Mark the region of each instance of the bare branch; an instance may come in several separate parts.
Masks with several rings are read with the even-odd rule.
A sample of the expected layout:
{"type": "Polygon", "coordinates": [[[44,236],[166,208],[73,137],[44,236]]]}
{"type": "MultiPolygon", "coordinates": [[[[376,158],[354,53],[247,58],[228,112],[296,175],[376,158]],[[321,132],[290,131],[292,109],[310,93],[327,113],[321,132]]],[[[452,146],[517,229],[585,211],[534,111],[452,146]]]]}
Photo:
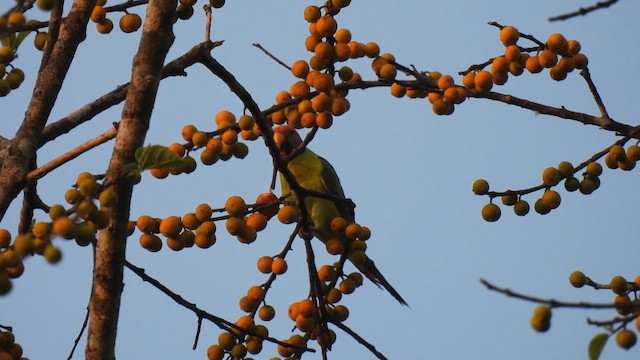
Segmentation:
{"type": "Polygon", "coordinates": [[[575,17],[580,16],[584,16],[591,12],[601,9],[606,8],[616,3],[619,0],[610,0],[598,2],[591,6],[584,8],[582,7],[575,11],[555,16],[549,17],[547,20],[551,22],[556,21],[561,21],[569,19],[575,17]]]}
{"type": "Polygon", "coordinates": [[[315,352],[315,350],[310,348],[301,348],[281,341],[271,337],[263,337],[256,333],[248,331],[229,321],[200,309],[196,304],[187,301],[181,296],[168,288],[156,279],[146,274],[145,270],[136,266],[125,260],[124,263],[127,268],[140,277],[143,281],[147,282],[168,296],[178,304],[192,311],[200,319],[207,319],[223,330],[228,331],[234,329],[242,332],[268,341],[277,344],[310,352],[315,352]]]}
{"type": "Polygon", "coordinates": [[[345,332],[369,350],[373,354],[379,359],[384,360],[388,360],[384,355],[375,348],[375,346],[367,341],[354,331],[342,323],[338,322],[331,322],[336,326],[345,332]]]}
{"type": "Polygon", "coordinates": [[[267,50],[260,44],[258,43],[254,43],[253,46],[261,50],[262,51],[269,57],[288,70],[291,71],[291,67],[285,63],[281,60],[276,57],[267,50]]]}
{"type": "Polygon", "coordinates": [[[481,93],[474,91],[470,91],[467,96],[472,97],[489,99],[517,106],[534,111],[540,114],[550,115],[561,118],[578,121],[586,125],[594,125],[606,130],[613,131],[619,134],[637,138],[638,136],[636,127],[617,122],[610,118],[598,117],[582,113],[569,110],[563,107],[561,108],[552,107],[510,95],[493,92],[481,93]]]}
{"type": "Polygon", "coordinates": [[[609,116],[605,106],[599,93],[591,77],[589,70],[585,67],[579,74],[584,78],[587,83],[589,89],[592,94],[597,105],[603,118],[609,118],[609,116]]]}
{"type": "Polygon", "coordinates": [[[30,172],[27,176],[27,181],[35,181],[43,177],[50,172],[86,152],[106,142],[115,138],[117,134],[117,123],[114,123],[114,127],[93,139],[87,141],[64,154],[52,160],[46,164],[30,172]]]}
{"type": "Polygon", "coordinates": [[[544,304],[553,307],[581,308],[584,309],[607,309],[621,306],[613,303],[602,303],[578,302],[572,302],[562,301],[537,297],[515,292],[507,288],[502,288],[492,284],[486,280],[480,278],[480,282],[490,290],[504,294],[506,296],[540,304],[544,304]]]}

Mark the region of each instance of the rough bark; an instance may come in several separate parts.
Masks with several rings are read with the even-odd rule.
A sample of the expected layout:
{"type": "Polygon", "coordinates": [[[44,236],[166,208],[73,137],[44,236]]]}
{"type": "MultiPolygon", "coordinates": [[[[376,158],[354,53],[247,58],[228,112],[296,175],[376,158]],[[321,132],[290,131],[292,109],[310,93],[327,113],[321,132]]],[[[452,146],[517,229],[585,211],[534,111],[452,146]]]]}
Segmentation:
{"type": "Polygon", "coordinates": [[[108,170],[104,182],[112,185],[119,195],[119,202],[116,207],[108,210],[110,221],[109,228],[100,232],[95,251],[95,257],[92,294],[90,302],[90,317],[87,344],[85,352],[86,359],[114,359],[117,328],[121,296],[123,288],[123,272],[125,256],[126,234],[133,183],[130,179],[122,177],[123,166],[134,161],[135,150],[143,145],[148,128],[166,55],[174,40],[172,29],[177,4],[177,0],[149,0],[145,22],[139,48],[133,60],[132,77],[122,114],[122,118],[108,170]]]}
{"type": "Polygon", "coordinates": [[[26,185],[26,177],[36,153],[42,132],[59,93],[78,46],[85,39],[87,23],[96,1],[85,1],[75,0],[65,22],[65,31],[61,32],[51,47],[51,52],[46,52],[37,77],[34,91],[23,121],[14,138],[9,141],[3,141],[0,151],[2,158],[0,165],[0,221],[4,216],[8,207],[26,185]]]}

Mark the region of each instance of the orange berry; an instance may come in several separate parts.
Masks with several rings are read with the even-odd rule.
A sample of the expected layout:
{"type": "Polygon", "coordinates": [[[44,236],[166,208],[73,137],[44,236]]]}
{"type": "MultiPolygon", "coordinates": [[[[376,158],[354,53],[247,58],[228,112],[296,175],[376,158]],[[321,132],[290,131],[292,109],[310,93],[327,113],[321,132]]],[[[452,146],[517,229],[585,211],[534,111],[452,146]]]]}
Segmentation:
{"type": "Polygon", "coordinates": [[[332,90],[335,85],[333,77],[329,74],[322,73],[318,74],[313,78],[313,82],[312,86],[317,90],[321,92],[328,92],[332,90]]]}
{"type": "Polygon", "coordinates": [[[475,73],[473,72],[468,72],[470,73],[465,74],[463,78],[462,82],[465,87],[469,89],[475,88],[475,83],[474,81],[475,77],[475,73]]]}
{"type": "Polygon", "coordinates": [[[268,220],[266,216],[263,214],[259,212],[255,212],[250,215],[246,218],[246,225],[251,227],[255,229],[257,231],[261,231],[265,229],[267,225],[268,220]]]}
{"type": "Polygon", "coordinates": [[[258,269],[261,273],[268,274],[272,272],[272,268],[273,258],[269,256],[263,256],[258,259],[257,265],[258,269]]]}
{"type": "Polygon", "coordinates": [[[505,47],[516,44],[519,38],[519,32],[515,27],[511,26],[506,26],[501,29],[500,34],[500,39],[503,44],[505,47]]]}
{"type": "Polygon", "coordinates": [[[438,88],[442,90],[446,90],[446,89],[451,87],[454,85],[454,81],[452,77],[449,75],[442,75],[442,76],[438,78],[437,83],[438,88]]]}
{"type": "Polygon", "coordinates": [[[332,35],[336,32],[337,28],[337,24],[334,18],[330,15],[326,15],[319,18],[316,22],[316,29],[319,34],[326,37],[332,35]]]}
{"type": "Polygon", "coordinates": [[[392,95],[393,96],[399,98],[403,97],[406,93],[406,87],[397,83],[393,83],[390,87],[390,91],[392,95]]]}
{"type": "Polygon", "coordinates": [[[288,266],[285,260],[281,258],[275,258],[272,263],[272,272],[277,275],[279,275],[284,274],[287,270],[288,266]]]}
{"type": "Polygon", "coordinates": [[[546,43],[547,48],[557,54],[563,55],[567,53],[568,47],[568,42],[564,36],[558,33],[554,33],[549,36],[546,43]]]}
{"type": "Polygon", "coordinates": [[[560,181],[563,178],[561,173],[556,168],[552,167],[548,167],[543,171],[542,178],[543,182],[546,186],[551,187],[557,185],[560,181]]]}
{"type": "Polygon", "coordinates": [[[318,270],[318,277],[321,281],[326,282],[333,281],[337,275],[336,271],[334,267],[330,265],[322,265],[318,270]]]}
{"type": "Polygon", "coordinates": [[[291,69],[293,75],[298,78],[305,79],[307,75],[309,72],[309,66],[307,62],[303,60],[298,60],[292,64],[291,69]]]}
{"type": "Polygon", "coordinates": [[[516,45],[509,45],[505,50],[504,55],[506,59],[506,60],[510,62],[517,61],[521,53],[520,48],[516,45]]]}
{"type": "Polygon", "coordinates": [[[556,65],[558,60],[557,55],[556,53],[550,50],[543,50],[543,51],[539,53],[538,57],[539,63],[542,67],[546,68],[550,68],[556,65]]]}
{"type": "Polygon", "coordinates": [[[501,72],[508,71],[509,67],[509,62],[505,56],[500,56],[495,58],[494,58],[493,62],[492,60],[491,72],[499,71],[501,72]]]}
{"type": "Polygon", "coordinates": [[[335,40],[339,43],[349,43],[351,40],[351,32],[347,29],[341,28],[336,31],[334,35],[335,40]]]}
{"type": "Polygon", "coordinates": [[[333,239],[328,240],[325,245],[328,253],[334,255],[339,255],[343,253],[344,251],[344,245],[342,241],[338,238],[331,238],[333,239]]]}
{"type": "Polygon", "coordinates": [[[310,92],[310,88],[308,84],[304,81],[300,80],[291,85],[290,90],[291,95],[296,98],[304,98],[308,96],[310,92]]]}
{"type": "Polygon", "coordinates": [[[566,79],[567,75],[567,72],[561,67],[557,65],[551,68],[549,74],[552,79],[556,81],[560,81],[566,79]]]}
{"type": "Polygon", "coordinates": [[[377,43],[371,42],[364,45],[364,53],[367,57],[372,58],[376,58],[380,53],[380,49],[377,43]]]}
{"type": "Polygon", "coordinates": [[[126,33],[130,33],[134,32],[138,30],[142,24],[142,20],[140,16],[136,14],[132,13],[127,13],[120,18],[119,25],[121,30],[126,33]]]}
{"type": "Polygon", "coordinates": [[[580,53],[577,54],[573,56],[576,70],[577,69],[584,69],[588,64],[588,59],[584,54],[580,53]]]}
{"type": "Polygon", "coordinates": [[[387,63],[388,64],[385,64],[380,67],[379,74],[380,78],[384,79],[385,80],[390,81],[394,80],[397,74],[397,70],[395,66],[391,64],[387,63]]]}
{"type": "Polygon", "coordinates": [[[481,93],[490,91],[493,85],[493,77],[491,73],[485,70],[483,70],[475,74],[474,81],[475,87],[477,91],[481,93]]]}
{"type": "Polygon", "coordinates": [[[538,56],[533,56],[531,57],[530,57],[526,60],[525,65],[526,69],[531,73],[538,73],[542,71],[543,67],[540,63],[538,56]]]}
{"type": "Polygon", "coordinates": [[[261,302],[264,298],[265,294],[265,289],[260,286],[254,286],[250,287],[247,293],[247,297],[252,301],[256,303],[257,303],[261,302]]]}
{"type": "Polygon", "coordinates": [[[321,12],[319,7],[315,6],[307,6],[304,11],[304,18],[307,22],[311,23],[315,23],[321,16],[321,12]]]}
{"type": "Polygon", "coordinates": [[[453,109],[453,105],[450,103],[442,99],[438,99],[433,102],[432,107],[433,112],[437,115],[446,115],[451,113],[453,109]]]}
{"type": "Polygon", "coordinates": [[[576,40],[569,40],[567,44],[567,53],[570,55],[575,55],[579,53],[581,49],[581,44],[576,40]]]}

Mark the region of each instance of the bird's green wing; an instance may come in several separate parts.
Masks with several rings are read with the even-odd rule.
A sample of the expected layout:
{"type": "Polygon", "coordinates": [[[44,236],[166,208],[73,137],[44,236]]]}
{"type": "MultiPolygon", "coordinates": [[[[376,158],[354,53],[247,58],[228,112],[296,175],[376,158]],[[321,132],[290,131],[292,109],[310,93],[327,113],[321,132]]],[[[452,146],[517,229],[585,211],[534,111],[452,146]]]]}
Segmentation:
{"type": "MultiPolygon", "coordinates": [[[[345,195],[337,174],[334,168],[327,160],[319,156],[318,158],[322,165],[322,170],[321,174],[322,182],[325,188],[325,192],[345,200],[345,195]]],[[[353,209],[343,202],[336,203],[336,206],[341,216],[348,222],[353,221],[355,217],[353,209]]]]}

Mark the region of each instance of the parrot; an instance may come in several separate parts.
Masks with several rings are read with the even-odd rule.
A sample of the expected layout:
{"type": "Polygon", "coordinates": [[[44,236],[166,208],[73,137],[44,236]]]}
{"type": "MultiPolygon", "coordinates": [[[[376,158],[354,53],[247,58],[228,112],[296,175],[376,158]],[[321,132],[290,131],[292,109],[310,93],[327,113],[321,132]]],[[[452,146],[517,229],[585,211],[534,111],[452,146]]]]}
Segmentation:
{"type": "MultiPolygon", "coordinates": [[[[335,170],[329,162],[307,148],[288,161],[287,167],[302,188],[332,195],[342,199],[346,199],[345,194],[335,170]]],[[[354,222],[355,215],[353,209],[344,202],[337,202],[324,198],[308,196],[305,199],[305,206],[310,219],[310,230],[313,236],[325,243],[330,239],[336,237],[341,239],[348,249],[348,240],[344,233],[338,234],[332,231],[330,225],[332,220],[336,217],[343,217],[347,223],[354,222]]],[[[273,139],[282,157],[286,157],[303,144],[301,137],[294,127],[287,125],[279,125],[273,129],[274,133],[273,139]]],[[[370,258],[366,257],[365,261],[360,264],[354,264],[362,274],[379,287],[385,289],[399,302],[403,305],[408,306],[407,302],[401,296],[385,278],[370,258]]],[[[282,194],[285,195],[291,192],[290,185],[281,173],[280,178],[282,194]]]]}

